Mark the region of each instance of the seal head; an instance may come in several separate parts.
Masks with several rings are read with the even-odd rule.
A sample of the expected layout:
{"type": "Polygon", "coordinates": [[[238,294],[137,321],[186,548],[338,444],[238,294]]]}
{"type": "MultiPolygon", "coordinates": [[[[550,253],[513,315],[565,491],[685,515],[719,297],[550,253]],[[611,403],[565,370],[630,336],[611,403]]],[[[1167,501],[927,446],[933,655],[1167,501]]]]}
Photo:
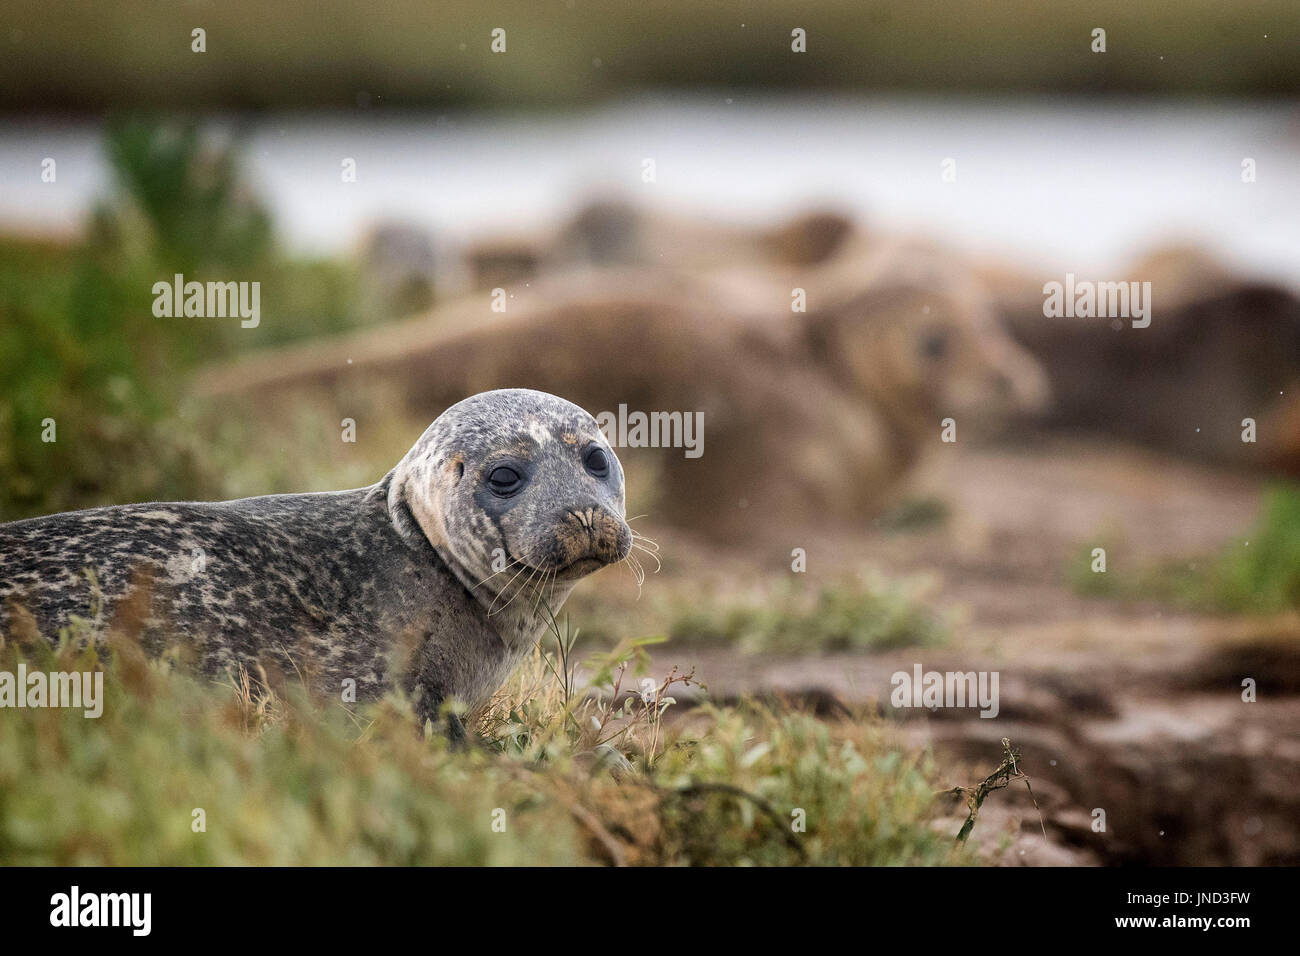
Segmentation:
{"type": "Polygon", "coordinates": [[[499,615],[525,591],[532,597],[496,626],[504,640],[531,637],[537,623],[525,610],[544,599],[561,602],[581,577],[628,556],[633,535],[625,520],[624,471],[594,419],[578,406],[545,392],[523,389],[501,389],[477,394],[450,407],[432,424],[392,472],[388,490],[390,514],[403,538],[424,538],[491,615],[499,615]]]}

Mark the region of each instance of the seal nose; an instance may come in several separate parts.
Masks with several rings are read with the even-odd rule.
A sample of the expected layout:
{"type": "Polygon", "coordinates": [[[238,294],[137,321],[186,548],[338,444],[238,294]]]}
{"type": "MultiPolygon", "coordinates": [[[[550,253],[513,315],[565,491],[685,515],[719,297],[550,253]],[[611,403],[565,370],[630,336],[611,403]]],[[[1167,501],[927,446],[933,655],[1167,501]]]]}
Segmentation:
{"type": "Polygon", "coordinates": [[[605,565],[621,560],[630,552],[632,538],[630,529],[622,518],[598,505],[590,505],[585,507],[566,509],[558,543],[566,565],[585,559],[593,559],[605,565]]]}
{"type": "Polygon", "coordinates": [[[1050,410],[1052,404],[1050,384],[1045,373],[1033,360],[1026,360],[1009,371],[998,371],[995,387],[999,397],[1011,410],[1033,416],[1041,415],[1050,410]]]}
{"type": "Polygon", "coordinates": [[[992,386],[997,398],[1013,411],[1031,415],[1041,415],[1050,410],[1052,403],[1051,386],[1045,370],[1030,353],[1015,343],[1008,341],[990,355],[994,379],[992,386]]]}

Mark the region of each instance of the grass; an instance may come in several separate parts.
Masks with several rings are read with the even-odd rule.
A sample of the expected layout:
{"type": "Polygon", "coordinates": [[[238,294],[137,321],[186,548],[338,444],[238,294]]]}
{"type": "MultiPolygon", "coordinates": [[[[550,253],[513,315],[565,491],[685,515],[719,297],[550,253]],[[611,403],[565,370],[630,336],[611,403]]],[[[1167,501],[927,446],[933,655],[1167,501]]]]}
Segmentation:
{"type": "Polygon", "coordinates": [[[1300,485],[1277,485],[1266,492],[1259,519],[1251,532],[1216,555],[1189,560],[1170,561],[1134,569],[1119,568],[1113,565],[1114,541],[1107,547],[1108,569],[1104,574],[1091,571],[1093,543],[1088,544],[1069,564],[1066,574],[1077,593],[1113,598],[1155,600],[1204,612],[1270,614],[1300,609],[1300,485]]]}
{"type": "Polygon", "coordinates": [[[908,498],[900,502],[896,507],[880,516],[877,523],[882,530],[898,533],[922,532],[943,526],[951,519],[951,510],[949,504],[943,500],[932,496],[908,498]]]}
{"type": "Polygon", "coordinates": [[[878,575],[867,575],[858,580],[845,581],[811,590],[788,584],[777,585],[760,598],[702,602],[679,602],[673,611],[668,633],[675,641],[729,643],[749,652],[802,653],[814,650],[884,650],[912,646],[931,646],[945,642],[948,629],[942,617],[934,610],[924,582],[888,580],[878,575]]]}
{"type": "Polygon", "coordinates": [[[100,719],[84,719],[80,710],[33,708],[7,710],[0,721],[0,864],[146,865],[305,864],[948,864],[971,859],[936,822],[934,772],[927,756],[898,749],[875,717],[829,724],[802,713],[777,713],[757,707],[700,708],[674,722],[665,721],[680,674],[632,686],[643,648],[634,643],[591,661],[580,680],[571,632],[557,622],[548,647],[540,646],[479,718],[473,746],[454,750],[439,735],[417,735],[407,702],[395,695],[361,709],[309,698],[297,688],[240,675],[223,685],[195,679],[173,654],[149,661],[131,639],[111,634],[106,645],[78,650],[77,634],[65,634],[59,644],[9,639],[0,649],[0,670],[105,670],[105,704],[100,719]]]}
{"type": "Polygon", "coordinates": [[[1273,488],[1266,496],[1262,517],[1249,537],[1223,555],[1214,567],[1214,592],[1221,606],[1231,610],[1269,612],[1300,608],[1300,485],[1273,488]]]}
{"type": "Polygon", "coordinates": [[[359,324],[354,276],[341,264],[294,260],[277,252],[266,213],[243,186],[232,148],[202,141],[194,124],[126,118],[108,123],[105,147],[114,176],[113,190],[97,205],[85,236],[70,244],[6,238],[0,244],[0,446],[0,521],[109,503],[217,496],[223,480],[180,402],[186,375],[195,365],[243,350],[336,331],[359,324]],[[258,328],[242,329],[236,320],[154,317],[152,285],[177,273],[200,280],[261,282],[263,313],[258,328]]]}

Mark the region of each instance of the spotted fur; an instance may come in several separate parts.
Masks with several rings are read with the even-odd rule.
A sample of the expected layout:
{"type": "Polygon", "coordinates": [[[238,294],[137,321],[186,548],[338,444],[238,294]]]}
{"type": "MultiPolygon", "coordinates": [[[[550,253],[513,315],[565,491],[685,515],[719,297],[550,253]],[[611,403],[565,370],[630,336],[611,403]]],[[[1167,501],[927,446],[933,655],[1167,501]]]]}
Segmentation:
{"type": "Polygon", "coordinates": [[[514,389],[481,393],[452,406],[435,421],[396,467],[374,486],[341,492],[277,495],[222,502],[153,503],[97,508],[0,525],[0,630],[7,631],[20,615],[31,613],[40,632],[52,639],[76,616],[90,619],[97,634],[115,621],[132,594],[146,598],[141,637],[152,652],[180,639],[194,649],[202,671],[214,677],[236,666],[270,665],[304,674],[320,692],[339,694],[345,680],[355,680],[358,701],[373,699],[398,681],[415,697],[421,719],[433,717],[448,697],[477,708],[492,694],[543,630],[545,606],[559,607],[580,577],[628,555],[632,535],[624,521],[623,470],[590,415],[567,401],[542,392],[514,389]],[[499,499],[485,486],[486,476],[503,459],[530,473],[523,492],[499,499]],[[603,480],[583,468],[592,447],[601,448],[610,466],[603,480]]]}

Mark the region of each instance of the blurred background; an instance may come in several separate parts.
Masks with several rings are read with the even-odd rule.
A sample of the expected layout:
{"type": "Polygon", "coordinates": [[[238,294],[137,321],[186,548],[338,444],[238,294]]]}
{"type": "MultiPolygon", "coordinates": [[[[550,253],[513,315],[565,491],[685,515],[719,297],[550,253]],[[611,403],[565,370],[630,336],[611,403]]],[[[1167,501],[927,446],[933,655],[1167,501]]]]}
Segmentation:
{"type": "Polygon", "coordinates": [[[631,512],[660,544],[661,570],[642,585],[615,568],[579,589],[570,610],[597,646],[644,633],[670,635],[655,662],[698,667],[716,700],[755,696],[801,701],[833,721],[844,704],[874,701],[908,733],[975,777],[1006,735],[1030,758],[1051,841],[1045,846],[1023,794],[987,809],[988,859],[1009,863],[1295,864],[1300,858],[1300,646],[1300,105],[1300,9],[1289,3],[1017,3],[959,8],[927,0],[614,4],[576,1],[364,5],[336,0],[303,8],[195,1],[169,6],[9,3],[0,46],[0,520],[125,501],[208,498],[359,486],[378,480],[447,404],[485,387],[544,387],[589,408],[703,415],[703,455],[672,448],[623,448],[631,512]],[[1002,714],[892,712],[889,676],[918,662],[928,670],[999,670],[1002,714]],[[1044,285],[1067,278],[1150,283],[1151,326],[1120,317],[1046,317],[1044,285]],[[185,280],[260,282],[260,321],[155,315],[153,285],[185,280]],[[1094,831],[1095,807],[1108,808],[1110,830],[1094,831]]]}

